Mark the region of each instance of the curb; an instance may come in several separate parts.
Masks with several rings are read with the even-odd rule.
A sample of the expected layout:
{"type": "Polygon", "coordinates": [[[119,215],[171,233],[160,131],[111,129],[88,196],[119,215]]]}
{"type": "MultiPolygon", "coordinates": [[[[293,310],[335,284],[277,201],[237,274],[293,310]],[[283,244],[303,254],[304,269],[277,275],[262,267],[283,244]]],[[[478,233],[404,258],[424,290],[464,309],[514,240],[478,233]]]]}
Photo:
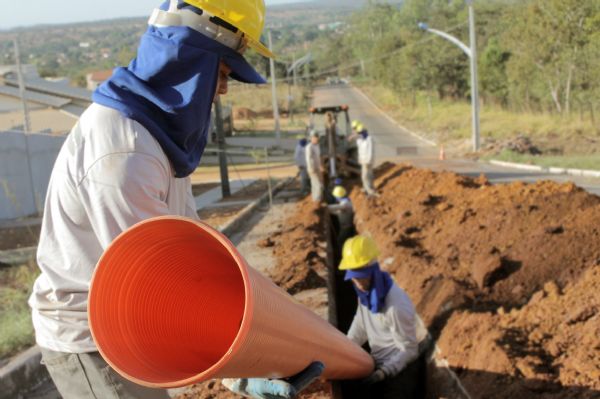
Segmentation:
{"type": "Polygon", "coordinates": [[[437,146],[437,143],[431,140],[427,139],[403,126],[391,117],[384,111],[369,97],[359,88],[353,85],[351,87],[353,88],[360,94],[372,105],[387,119],[392,123],[408,133],[414,137],[422,141],[430,146],[437,146]]]}
{"type": "Polygon", "coordinates": [[[32,389],[40,383],[50,379],[50,377],[45,367],[41,366],[41,353],[39,347],[35,346],[23,351],[0,369],[0,399],[11,399],[25,397],[27,392],[32,389]]]}
{"type": "Polygon", "coordinates": [[[511,168],[524,170],[541,172],[553,174],[564,174],[573,176],[588,177],[600,178],[600,171],[568,168],[550,167],[509,162],[501,161],[492,159],[487,162],[493,165],[507,167],[511,168]]]}
{"type": "MultiPolygon", "coordinates": [[[[266,192],[259,198],[242,209],[238,215],[232,220],[227,223],[221,228],[218,230],[223,234],[229,238],[235,233],[236,233],[242,223],[246,221],[257,209],[257,208],[265,203],[269,200],[269,194],[270,193],[266,192]]],[[[273,196],[294,179],[290,177],[278,183],[273,187],[272,192],[273,196]]]]}

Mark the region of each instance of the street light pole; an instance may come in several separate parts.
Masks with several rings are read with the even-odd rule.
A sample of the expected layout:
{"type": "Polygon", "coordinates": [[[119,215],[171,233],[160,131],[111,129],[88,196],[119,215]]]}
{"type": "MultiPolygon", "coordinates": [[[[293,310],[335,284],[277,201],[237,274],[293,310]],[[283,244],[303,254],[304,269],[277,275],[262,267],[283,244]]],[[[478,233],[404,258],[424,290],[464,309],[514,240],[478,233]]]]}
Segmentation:
{"type": "Polygon", "coordinates": [[[466,0],[469,11],[469,21],[470,43],[471,57],[470,55],[471,67],[471,87],[472,109],[473,149],[476,153],[480,147],[480,130],[479,107],[478,71],[477,66],[476,32],[475,31],[475,19],[472,0],[466,0]]]}
{"type": "Polygon", "coordinates": [[[419,28],[431,33],[435,34],[451,42],[459,47],[470,59],[471,81],[472,122],[472,141],[473,151],[476,152],[480,149],[480,128],[479,105],[478,75],[477,66],[476,36],[475,25],[475,20],[473,6],[473,0],[465,0],[469,11],[469,23],[470,47],[455,37],[445,32],[430,28],[426,23],[420,22],[418,25],[419,28]]]}

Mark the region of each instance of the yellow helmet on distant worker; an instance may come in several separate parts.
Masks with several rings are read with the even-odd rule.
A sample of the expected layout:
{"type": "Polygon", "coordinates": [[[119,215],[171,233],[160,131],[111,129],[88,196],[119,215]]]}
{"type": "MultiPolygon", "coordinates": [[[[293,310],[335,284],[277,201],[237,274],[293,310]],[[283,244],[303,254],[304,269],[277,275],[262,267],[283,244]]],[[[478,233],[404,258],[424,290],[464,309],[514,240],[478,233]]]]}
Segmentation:
{"type": "Polygon", "coordinates": [[[345,188],[343,186],[339,186],[339,185],[334,188],[332,193],[334,197],[338,198],[342,198],[346,196],[347,193],[345,188]]]}
{"type": "Polygon", "coordinates": [[[351,124],[352,129],[358,130],[357,129],[358,127],[363,125],[362,124],[359,120],[353,120],[351,124]]]}
{"type": "Polygon", "coordinates": [[[380,253],[374,240],[370,237],[359,235],[348,239],[345,241],[342,252],[342,260],[339,267],[340,270],[347,270],[358,269],[366,266],[378,257],[380,253]]]}
{"type": "Polygon", "coordinates": [[[223,20],[241,31],[248,40],[248,46],[254,49],[262,55],[271,58],[275,58],[272,52],[259,41],[264,27],[265,19],[265,5],[264,0],[184,0],[184,2],[206,11],[210,14],[223,20]]]}

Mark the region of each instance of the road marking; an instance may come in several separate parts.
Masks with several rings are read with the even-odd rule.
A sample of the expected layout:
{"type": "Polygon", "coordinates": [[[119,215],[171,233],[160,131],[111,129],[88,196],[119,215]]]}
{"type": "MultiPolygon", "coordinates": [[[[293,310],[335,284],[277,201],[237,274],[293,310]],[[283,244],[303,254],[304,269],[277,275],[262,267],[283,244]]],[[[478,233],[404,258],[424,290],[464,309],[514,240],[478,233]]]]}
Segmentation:
{"type": "Polygon", "coordinates": [[[355,90],[362,96],[380,113],[392,123],[411,135],[427,144],[431,146],[437,146],[437,143],[431,140],[425,138],[401,125],[395,120],[391,117],[376,104],[363,92],[355,86],[350,86],[355,90]]]}

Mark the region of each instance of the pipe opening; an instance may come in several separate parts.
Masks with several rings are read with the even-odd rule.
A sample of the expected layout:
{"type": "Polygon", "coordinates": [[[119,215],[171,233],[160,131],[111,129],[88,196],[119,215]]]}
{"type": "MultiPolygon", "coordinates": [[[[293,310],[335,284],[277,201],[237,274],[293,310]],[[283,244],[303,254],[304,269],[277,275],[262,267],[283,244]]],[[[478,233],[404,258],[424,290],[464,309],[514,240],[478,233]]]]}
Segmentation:
{"type": "Polygon", "coordinates": [[[91,290],[89,301],[90,323],[94,338],[104,356],[116,370],[134,380],[150,386],[180,386],[185,381],[207,372],[227,354],[239,333],[246,305],[247,294],[244,287],[244,273],[231,252],[213,233],[192,222],[174,219],[156,219],[138,225],[113,242],[99,262],[92,284],[100,288],[91,290]],[[102,263],[113,263],[111,268],[103,268],[102,263]]]}

